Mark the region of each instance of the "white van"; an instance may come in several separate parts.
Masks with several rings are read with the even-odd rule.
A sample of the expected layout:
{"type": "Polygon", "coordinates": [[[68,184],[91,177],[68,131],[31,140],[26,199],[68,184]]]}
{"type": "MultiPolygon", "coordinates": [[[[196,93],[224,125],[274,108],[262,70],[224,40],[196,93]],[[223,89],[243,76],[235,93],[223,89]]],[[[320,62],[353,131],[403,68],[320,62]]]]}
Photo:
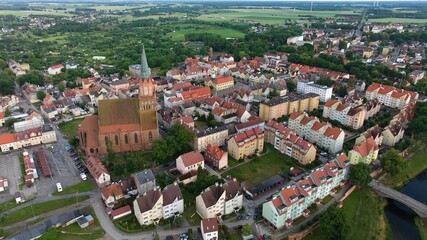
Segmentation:
{"type": "Polygon", "coordinates": [[[62,190],[62,186],[61,183],[56,183],[57,189],[58,192],[62,192],[63,188],[62,190]]]}

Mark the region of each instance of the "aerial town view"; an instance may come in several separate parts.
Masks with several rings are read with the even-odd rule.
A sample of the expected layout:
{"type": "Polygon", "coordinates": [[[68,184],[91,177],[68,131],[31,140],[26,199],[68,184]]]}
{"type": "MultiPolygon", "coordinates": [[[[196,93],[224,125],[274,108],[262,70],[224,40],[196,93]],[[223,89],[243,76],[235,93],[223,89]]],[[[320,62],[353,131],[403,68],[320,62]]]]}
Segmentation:
{"type": "Polygon", "coordinates": [[[251,240],[427,240],[427,1],[301,0],[294,1],[246,0],[113,0],[0,0],[0,239],[23,240],[35,239],[48,240],[251,240]]]}

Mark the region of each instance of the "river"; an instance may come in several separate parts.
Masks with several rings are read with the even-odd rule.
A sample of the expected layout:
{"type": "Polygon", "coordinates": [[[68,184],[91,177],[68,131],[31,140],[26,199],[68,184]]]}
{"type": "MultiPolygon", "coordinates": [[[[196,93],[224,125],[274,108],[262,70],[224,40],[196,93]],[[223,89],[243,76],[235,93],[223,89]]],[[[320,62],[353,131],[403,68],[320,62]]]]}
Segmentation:
{"type": "MultiPolygon", "coordinates": [[[[392,231],[392,235],[394,240],[405,240],[409,239],[413,240],[417,240],[421,239],[417,226],[415,225],[414,218],[416,215],[412,210],[405,206],[393,200],[388,200],[388,204],[389,203],[385,209],[385,215],[390,225],[392,231]]],[[[426,189],[427,183],[427,171],[424,171],[409,182],[405,185],[399,189],[399,191],[423,203],[427,203],[427,193],[426,189]]]]}

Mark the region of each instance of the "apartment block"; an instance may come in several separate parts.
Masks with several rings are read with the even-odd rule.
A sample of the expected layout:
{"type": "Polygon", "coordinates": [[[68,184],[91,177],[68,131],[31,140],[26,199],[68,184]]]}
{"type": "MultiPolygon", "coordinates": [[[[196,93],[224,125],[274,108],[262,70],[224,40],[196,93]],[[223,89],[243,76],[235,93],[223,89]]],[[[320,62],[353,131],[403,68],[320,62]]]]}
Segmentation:
{"type": "Polygon", "coordinates": [[[307,111],[311,111],[318,108],[319,104],[319,95],[308,93],[310,94],[305,94],[297,96],[282,97],[278,98],[274,98],[267,102],[262,102],[260,105],[260,110],[259,116],[266,121],[268,121],[282,117],[284,115],[288,115],[294,112],[307,111]]]}
{"type": "Polygon", "coordinates": [[[331,99],[326,102],[324,106],[323,115],[324,118],[328,118],[332,120],[335,120],[346,126],[348,126],[356,130],[362,127],[365,119],[366,113],[365,109],[362,107],[353,107],[348,103],[342,103],[335,99],[331,99]]]}
{"type": "Polygon", "coordinates": [[[352,150],[348,152],[348,158],[351,164],[355,164],[362,163],[369,164],[377,159],[378,155],[379,149],[378,145],[372,137],[371,137],[367,139],[354,146],[352,150]]]}
{"type": "Polygon", "coordinates": [[[404,90],[391,86],[375,83],[373,83],[367,88],[365,97],[369,100],[378,99],[380,103],[386,106],[399,109],[403,109],[407,105],[408,105],[410,101],[418,99],[419,95],[417,92],[410,91],[404,90]]]}
{"type": "Polygon", "coordinates": [[[305,80],[299,80],[297,84],[297,93],[302,94],[312,93],[317,94],[320,96],[320,100],[321,102],[325,102],[329,100],[332,96],[333,88],[317,84],[316,85],[313,81],[305,80]]]}
{"type": "Polygon", "coordinates": [[[265,221],[275,229],[279,229],[291,226],[294,220],[302,216],[306,217],[310,214],[309,207],[312,203],[320,204],[321,200],[328,195],[335,193],[335,188],[345,184],[348,177],[348,172],[350,164],[345,154],[337,155],[337,158],[330,161],[322,166],[311,171],[297,182],[282,188],[279,193],[273,194],[272,199],[263,204],[262,215],[265,221]]]}
{"type": "Polygon", "coordinates": [[[238,133],[230,138],[227,143],[229,155],[235,159],[239,160],[251,155],[262,152],[264,147],[264,133],[258,128],[253,128],[255,129],[250,129],[240,133],[238,133]]]}
{"type": "Polygon", "coordinates": [[[264,134],[265,134],[265,141],[271,144],[278,150],[282,153],[295,159],[299,161],[302,165],[308,164],[315,160],[316,154],[316,149],[314,145],[293,133],[290,129],[286,127],[282,124],[274,121],[270,121],[266,123],[264,134]]]}
{"type": "Polygon", "coordinates": [[[341,152],[345,136],[345,132],[341,129],[333,126],[329,123],[319,121],[316,117],[308,116],[308,114],[304,112],[297,112],[290,115],[288,124],[288,128],[295,132],[298,136],[302,137],[310,142],[315,144],[320,147],[327,149],[331,153],[336,153],[341,152]]]}

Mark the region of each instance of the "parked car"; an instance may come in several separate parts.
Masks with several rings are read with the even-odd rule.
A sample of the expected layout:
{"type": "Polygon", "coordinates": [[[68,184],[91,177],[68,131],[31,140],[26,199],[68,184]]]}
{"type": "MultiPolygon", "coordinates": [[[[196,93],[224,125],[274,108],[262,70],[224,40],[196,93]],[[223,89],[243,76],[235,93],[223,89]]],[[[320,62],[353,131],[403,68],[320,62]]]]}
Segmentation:
{"type": "Polygon", "coordinates": [[[80,176],[83,181],[86,181],[87,179],[87,175],[84,173],[80,173],[80,176]]]}
{"type": "Polygon", "coordinates": [[[242,225],[238,225],[233,228],[236,230],[238,230],[243,228],[243,226],[242,225]]]}

